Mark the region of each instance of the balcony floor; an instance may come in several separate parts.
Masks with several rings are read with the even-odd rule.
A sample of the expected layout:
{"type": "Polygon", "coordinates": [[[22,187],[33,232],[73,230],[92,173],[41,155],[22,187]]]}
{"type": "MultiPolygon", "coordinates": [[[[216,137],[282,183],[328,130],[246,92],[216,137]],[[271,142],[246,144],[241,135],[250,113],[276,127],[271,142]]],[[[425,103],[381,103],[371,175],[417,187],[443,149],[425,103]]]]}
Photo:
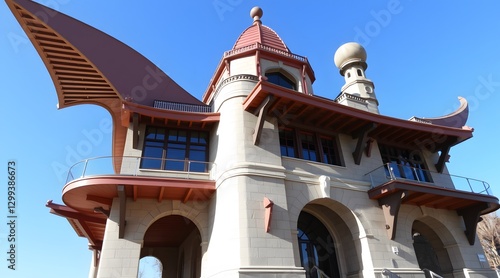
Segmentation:
{"type": "Polygon", "coordinates": [[[211,198],[215,190],[215,182],[207,180],[179,179],[175,178],[134,176],[112,175],[103,175],[99,176],[90,176],[74,180],[65,185],[62,198],[65,204],[70,207],[81,212],[90,213],[94,214],[94,208],[99,207],[109,210],[114,197],[118,197],[118,186],[121,185],[125,188],[126,197],[131,198],[135,201],[140,198],[155,199],[159,202],[163,200],[179,200],[183,202],[194,201],[205,201],[211,198]]]}

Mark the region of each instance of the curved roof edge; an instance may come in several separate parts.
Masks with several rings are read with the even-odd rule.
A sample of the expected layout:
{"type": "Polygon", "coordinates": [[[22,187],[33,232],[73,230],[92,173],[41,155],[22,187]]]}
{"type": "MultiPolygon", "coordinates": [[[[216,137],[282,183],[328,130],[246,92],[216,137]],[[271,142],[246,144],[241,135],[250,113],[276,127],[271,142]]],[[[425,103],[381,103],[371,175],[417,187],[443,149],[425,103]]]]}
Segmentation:
{"type": "MultiPolygon", "coordinates": [[[[89,62],[92,66],[92,70],[103,75],[102,79],[114,90],[108,88],[107,95],[113,93],[121,99],[144,105],[152,106],[154,100],[160,100],[200,105],[205,105],[186,91],[149,60],[129,46],[99,30],[64,14],[32,1],[24,0],[6,0],[8,5],[39,53],[54,81],[60,77],[60,73],[53,69],[50,55],[56,53],[60,56],[64,56],[63,62],[76,62],[71,58],[79,55],[82,63],[89,62]],[[63,51],[63,55],[59,55],[63,51]]],[[[59,94],[64,97],[65,91],[63,87],[54,82],[59,94]]],[[[65,103],[60,103],[61,108],[69,105],[65,103]]],[[[78,68],[79,73],[87,73],[78,68]]]]}
{"type": "Polygon", "coordinates": [[[459,96],[458,98],[460,103],[460,105],[457,110],[451,113],[444,116],[431,118],[417,117],[414,116],[409,120],[412,121],[428,123],[436,125],[444,126],[457,128],[461,128],[465,126],[468,118],[469,112],[468,103],[465,98],[459,96]]]}

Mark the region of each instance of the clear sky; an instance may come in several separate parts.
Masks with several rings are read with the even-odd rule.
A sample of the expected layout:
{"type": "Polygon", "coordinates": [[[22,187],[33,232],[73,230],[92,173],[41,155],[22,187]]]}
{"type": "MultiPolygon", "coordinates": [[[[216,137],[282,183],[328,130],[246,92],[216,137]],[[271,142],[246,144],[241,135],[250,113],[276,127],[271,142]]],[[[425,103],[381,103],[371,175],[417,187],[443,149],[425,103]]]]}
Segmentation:
{"type": "MultiPolygon", "coordinates": [[[[201,98],[224,51],[230,50],[238,37],[252,22],[248,13],[255,4],[263,8],[262,22],[276,31],[293,53],[308,57],[316,75],[314,94],[334,99],[344,82],[333,62],[333,53],[345,42],[356,41],[364,45],[368,54],[367,76],[375,83],[381,114],[407,119],[412,116],[435,117],[450,113],[458,107],[458,95],[469,99],[470,115],[467,124],[475,129],[473,138],[451,149],[450,173],[488,181],[496,195],[500,194],[497,159],[500,109],[500,22],[498,18],[500,1],[486,0],[479,4],[459,5],[459,1],[422,1],[400,0],[368,1],[336,1],[298,2],[281,0],[271,1],[218,0],[202,1],[97,1],[45,0],[39,1],[114,36],[146,56],[195,97],[201,98]]],[[[50,214],[44,203],[50,199],[59,204],[67,168],[78,160],[111,154],[111,130],[99,129],[99,124],[110,120],[109,114],[100,107],[85,105],[58,110],[54,85],[43,63],[5,3],[0,3],[0,74],[2,99],[0,105],[2,130],[0,140],[0,223],[7,223],[7,162],[14,159],[17,164],[17,271],[7,269],[7,225],[0,225],[0,277],[27,277],[76,278],[87,277],[91,258],[86,239],[78,237],[65,219],[50,214]],[[98,132],[103,136],[93,140],[85,136],[90,132],[98,132]]]]}

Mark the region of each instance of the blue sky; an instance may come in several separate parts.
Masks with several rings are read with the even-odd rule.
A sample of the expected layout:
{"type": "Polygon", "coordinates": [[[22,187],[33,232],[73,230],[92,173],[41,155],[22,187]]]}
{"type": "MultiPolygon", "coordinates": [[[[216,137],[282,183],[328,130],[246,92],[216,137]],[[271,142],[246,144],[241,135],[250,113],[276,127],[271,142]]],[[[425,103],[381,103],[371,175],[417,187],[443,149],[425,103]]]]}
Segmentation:
{"type": "MultiPolygon", "coordinates": [[[[39,1],[101,30],[128,44],[155,63],[179,84],[200,99],[224,51],[230,50],[241,32],[252,23],[248,13],[255,4],[264,9],[263,23],[275,30],[294,53],[308,57],[316,75],[316,81],[313,86],[315,94],[334,99],[344,82],[333,63],[334,51],[345,42],[358,41],[364,45],[368,53],[367,77],[375,83],[381,114],[407,119],[412,116],[433,117],[451,113],[458,105],[457,96],[468,98],[470,105],[469,125],[475,129],[473,138],[451,149],[450,173],[489,181],[496,195],[500,194],[496,160],[500,93],[500,23],[497,19],[500,3],[492,0],[482,1],[480,5],[460,5],[455,1],[413,1],[409,0],[369,1],[323,1],[315,6],[300,5],[287,1],[245,1],[241,0],[181,1],[144,1],[50,0],[39,1]]],[[[0,277],[87,277],[91,256],[86,240],[78,237],[65,219],[50,214],[44,203],[50,199],[60,204],[66,168],[78,160],[111,154],[111,130],[99,129],[99,124],[110,120],[108,113],[102,108],[86,105],[58,110],[55,89],[44,65],[5,3],[0,5],[0,67],[3,99],[0,103],[2,134],[0,138],[0,162],[4,165],[0,174],[0,219],[7,220],[7,180],[6,165],[13,158],[17,163],[18,266],[16,271],[8,271],[6,262],[7,242],[6,225],[0,225],[0,277]],[[103,135],[94,141],[85,135],[93,132],[103,135]]]]}

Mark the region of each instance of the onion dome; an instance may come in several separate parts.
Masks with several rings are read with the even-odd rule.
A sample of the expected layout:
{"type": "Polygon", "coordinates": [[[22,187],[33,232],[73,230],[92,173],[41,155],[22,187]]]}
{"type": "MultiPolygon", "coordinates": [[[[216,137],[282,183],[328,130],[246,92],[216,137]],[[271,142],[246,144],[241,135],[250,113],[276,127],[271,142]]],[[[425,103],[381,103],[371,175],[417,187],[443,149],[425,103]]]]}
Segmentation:
{"type": "Polygon", "coordinates": [[[261,19],[263,12],[260,7],[255,7],[250,11],[250,15],[254,20],[252,25],[245,30],[243,32],[239,37],[234,45],[232,49],[237,49],[257,43],[259,43],[264,46],[268,46],[279,50],[284,51],[291,53],[286,45],[275,31],[268,27],[262,24],[261,19]]]}
{"type": "Polygon", "coordinates": [[[334,61],[336,66],[341,70],[348,64],[353,63],[357,63],[366,64],[367,54],[365,49],[359,43],[353,42],[349,42],[344,44],[338,48],[334,55],[334,61]]]}

